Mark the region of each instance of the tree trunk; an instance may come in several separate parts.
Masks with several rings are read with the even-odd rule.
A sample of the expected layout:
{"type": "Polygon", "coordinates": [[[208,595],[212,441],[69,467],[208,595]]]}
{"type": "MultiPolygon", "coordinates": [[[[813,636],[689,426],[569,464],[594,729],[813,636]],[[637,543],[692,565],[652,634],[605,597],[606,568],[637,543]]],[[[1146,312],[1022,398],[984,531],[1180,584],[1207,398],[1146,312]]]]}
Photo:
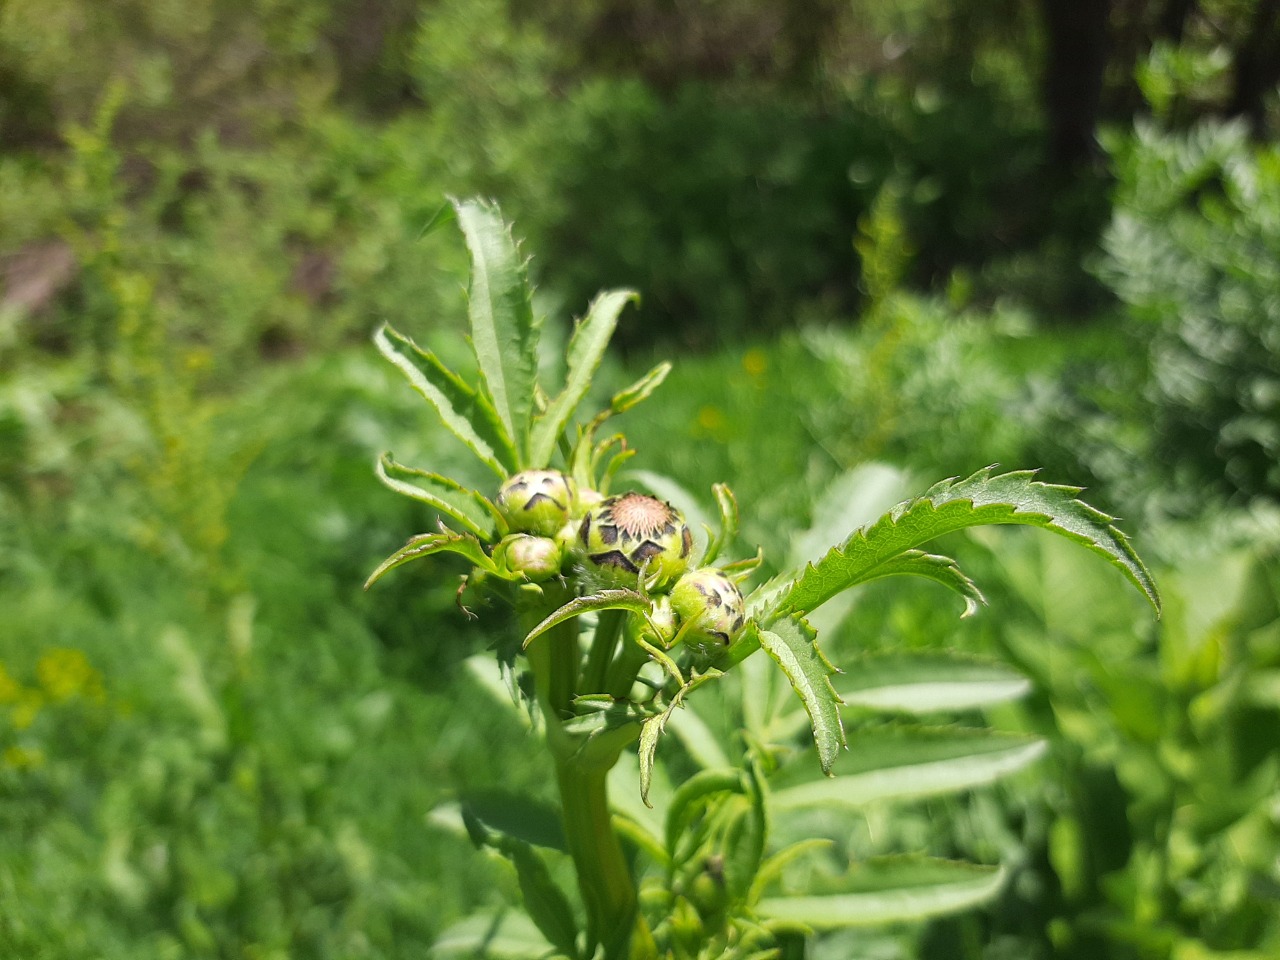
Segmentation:
{"type": "Polygon", "coordinates": [[[1047,36],[1048,48],[1043,80],[1043,99],[1049,127],[1049,163],[1056,172],[1070,173],[1091,162],[1097,155],[1095,131],[1101,107],[1104,72],[1107,60],[1111,0],[1079,0],[1070,4],[1059,0],[1040,0],[1047,36]]]}

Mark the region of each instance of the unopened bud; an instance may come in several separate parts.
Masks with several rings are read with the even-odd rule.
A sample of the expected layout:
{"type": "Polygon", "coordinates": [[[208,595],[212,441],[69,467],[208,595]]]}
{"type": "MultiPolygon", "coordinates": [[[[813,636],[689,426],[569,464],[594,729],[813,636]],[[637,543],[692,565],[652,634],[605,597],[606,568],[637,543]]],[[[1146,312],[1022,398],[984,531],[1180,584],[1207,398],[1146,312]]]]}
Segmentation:
{"type": "Polygon", "coordinates": [[[496,505],[512,531],[551,537],[565,524],[575,499],[576,485],[570,476],[555,470],[526,470],[515,474],[506,480],[499,490],[496,505]]]}
{"type": "Polygon", "coordinates": [[[711,656],[729,647],[740,633],[745,622],[745,602],[736,584],[718,569],[707,567],[687,573],[677,581],[670,594],[671,606],[682,622],[679,635],[684,643],[702,655],[711,656]]]}
{"type": "Polygon", "coordinates": [[[524,575],[530,581],[539,582],[549,579],[560,572],[564,555],[561,545],[555,539],[525,534],[514,534],[505,538],[494,548],[493,558],[499,568],[524,575]]]}
{"type": "Polygon", "coordinates": [[[666,502],[640,493],[630,492],[617,496],[606,498],[586,513],[579,528],[577,549],[594,568],[616,582],[634,584],[641,570],[656,587],[676,579],[686,569],[692,546],[691,533],[681,514],[666,502]]]}

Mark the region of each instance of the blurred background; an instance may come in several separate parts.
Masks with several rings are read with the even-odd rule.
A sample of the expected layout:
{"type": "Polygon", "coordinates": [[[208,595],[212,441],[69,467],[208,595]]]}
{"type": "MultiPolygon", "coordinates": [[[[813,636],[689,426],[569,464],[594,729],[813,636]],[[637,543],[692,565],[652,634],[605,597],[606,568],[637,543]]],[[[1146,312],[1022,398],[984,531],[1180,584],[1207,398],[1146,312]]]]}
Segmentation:
{"type": "Polygon", "coordinates": [[[467,623],[453,606],[455,567],[427,560],[362,593],[371,566],[434,518],[374,482],[376,453],[487,484],[367,341],[386,320],[463,366],[465,250],[453,230],[423,231],[447,195],[493,195],[528,242],[549,340],[562,339],[596,288],[632,285],[644,294],[598,387],[604,396],[663,356],[677,365],[658,397],[625,424],[643,464],[699,494],[728,479],[744,508],[743,543],[782,563],[800,530],[840,537],[839,510],[861,483],[894,500],[995,461],[1087,487],[1090,501],[1122,517],[1167,594],[1160,624],[1102,562],[1027,532],[989,532],[947,545],[986,589],[992,607],[965,623],[926,584],[873,585],[829,644],[835,662],[860,650],[952,646],[1009,661],[1035,680],[1035,695],[995,719],[1050,738],[1050,757],[1017,781],[874,821],[877,844],[1010,863],[1015,877],[999,902],[963,918],[817,943],[820,958],[1265,960],[1280,955],[1280,11],[1277,0],[905,0],[875,4],[821,0],[5,0],[0,6],[0,955],[17,958],[416,958],[464,912],[519,895],[512,877],[424,819],[453,789],[504,784],[547,795],[547,774],[462,662],[487,644],[494,622],[467,623]]]}

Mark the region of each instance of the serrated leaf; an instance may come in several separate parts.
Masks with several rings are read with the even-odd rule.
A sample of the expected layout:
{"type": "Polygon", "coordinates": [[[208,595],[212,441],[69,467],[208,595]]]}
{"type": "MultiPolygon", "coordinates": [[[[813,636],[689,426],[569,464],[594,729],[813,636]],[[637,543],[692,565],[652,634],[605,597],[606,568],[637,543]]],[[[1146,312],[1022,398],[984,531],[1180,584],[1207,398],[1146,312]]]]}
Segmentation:
{"type": "Polygon", "coordinates": [[[985,598],[974,582],[962,572],[954,559],[946,556],[927,553],[919,550],[909,550],[878,566],[873,579],[896,575],[910,575],[932,580],[959,593],[964,601],[964,609],[960,618],[966,618],[977,612],[979,607],[986,604],[985,598]]]}
{"type": "Polygon", "coordinates": [[[592,302],[584,319],[576,325],[567,350],[567,369],[565,386],[534,426],[530,458],[531,466],[540,467],[549,463],[559,439],[588,390],[615,329],[621,311],[628,302],[638,302],[638,294],[628,289],[602,292],[592,302]]]}
{"type": "Polygon", "coordinates": [[[739,521],[738,505],[732,491],[725,483],[715,483],[712,488],[719,511],[719,529],[714,535],[709,535],[707,549],[701,561],[704,565],[709,565],[716,560],[723,549],[733,543],[737,536],[739,521]]]}
{"type": "Polygon", "coordinates": [[[444,365],[435,354],[420,347],[411,340],[387,324],[375,332],[374,341],[379,350],[409,381],[416,391],[432,405],[446,427],[458,437],[474,454],[501,478],[518,469],[518,458],[510,436],[485,398],[444,365]]]}
{"type": "Polygon", "coordinates": [[[456,521],[470,532],[485,540],[492,539],[499,517],[495,506],[479,493],[466,487],[447,477],[399,464],[387,453],[377,461],[375,472],[380,481],[394,491],[424,503],[456,521]]]}
{"type": "Polygon", "coordinates": [[[641,729],[638,752],[640,768],[640,790],[642,802],[648,807],[652,806],[649,797],[657,745],[672,714],[681,705],[688,694],[707,682],[722,675],[719,671],[711,670],[706,673],[693,677],[673,695],[671,701],[661,713],[646,720],[641,729]]]}
{"type": "Polygon", "coordinates": [[[507,910],[494,916],[477,914],[466,918],[446,930],[432,945],[431,956],[437,958],[463,957],[490,960],[544,960],[553,948],[526,914],[513,910],[507,910]]]}
{"type": "Polygon", "coordinates": [[[990,731],[953,728],[931,729],[893,729],[862,732],[851,737],[837,776],[776,788],[772,799],[779,810],[827,806],[859,807],[876,802],[905,800],[959,791],[985,785],[1019,770],[1043,755],[1047,747],[1043,740],[990,731]]]}
{"type": "Polygon", "coordinates": [[[524,639],[523,645],[526,649],[532,641],[550,629],[568,620],[589,612],[613,609],[627,610],[644,613],[650,609],[651,603],[643,594],[633,590],[622,588],[601,590],[596,593],[575,598],[559,608],[533,628],[524,639]]]}
{"type": "Polygon", "coordinates": [[[942,535],[969,527],[990,524],[1019,524],[1043,527],[1078,542],[1112,562],[1146,595],[1158,613],[1160,608],[1159,594],[1149,574],[1123,534],[1112,525],[1112,518],[1075,498],[1080,488],[1045,484],[1034,480],[1031,470],[993,476],[988,467],[961,481],[947,480],[933,486],[920,497],[898,505],[870,526],[858,531],[815,563],[810,563],[777,601],[772,616],[809,612],[849,587],[880,576],[880,569],[900,555],[942,535]]]}
{"type": "Polygon", "coordinates": [[[865,658],[848,664],[837,690],[846,705],[916,714],[973,709],[1010,701],[1026,694],[1032,686],[1027,678],[1000,663],[970,659],[952,654],[891,654],[865,658]]]}
{"type": "Polygon", "coordinates": [[[839,708],[839,701],[830,680],[833,669],[817,648],[815,632],[799,618],[787,618],[759,631],[759,642],[774,661],[778,663],[803,703],[810,718],[823,772],[829,773],[841,747],[846,743],[839,708]]]}
{"type": "Polygon", "coordinates": [[[607,695],[590,695],[574,698],[575,715],[562,722],[562,728],[566,733],[588,739],[631,727],[638,729],[655,712],[644,705],[625,700],[619,700],[607,695]]]}
{"type": "Polygon", "coordinates": [[[529,465],[529,438],[538,365],[537,348],[539,329],[534,317],[525,261],[520,255],[510,229],[497,205],[481,200],[467,200],[454,203],[459,225],[465,236],[472,263],[468,300],[471,338],[483,382],[499,418],[516,447],[520,468],[529,465]]]}
{"type": "Polygon", "coordinates": [[[451,552],[464,556],[475,566],[492,573],[498,572],[478,540],[470,534],[460,534],[449,532],[417,535],[378,566],[364,584],[366,590],[390,570],[416,559],[443,552],[451,552]]]}
{"type": "Polygon", "coordinates": [[[845,876],[829,881],[832,892],[819,895],[770,897],[760,901],[755,912],[763,918],[806,925],[817,931],[919,920],[976,906],[996,895],[1004,883],[1004,869],[928,858],[896,857],[875,859],[853,865],[845,876]]]}
{"type": "Polygon", "coordinates": [[[645,400],[660,386],[672,369],[672,364],[664,360],[653,368],[637,381],[613,396],[611,400],[609,412],[615,415],[624,413],[645,400]]]}

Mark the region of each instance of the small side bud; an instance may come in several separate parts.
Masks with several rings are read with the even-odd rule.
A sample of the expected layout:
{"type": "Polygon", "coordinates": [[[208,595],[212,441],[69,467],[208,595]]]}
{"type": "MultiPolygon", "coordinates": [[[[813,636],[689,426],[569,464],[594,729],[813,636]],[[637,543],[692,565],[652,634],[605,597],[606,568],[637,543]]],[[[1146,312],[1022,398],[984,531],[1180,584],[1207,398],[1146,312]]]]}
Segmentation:
{"type": "Polygon", "coordinates": [[[720,570],[708,567],[687,573],[677,581],[670,594],[671,606],[682,622],[678,636],[687,646],[704,656],[712,656],[730,647],[741,631],[745,622],[745,602],[736,584],[720,570]]]}
{"type": "Polygon", "coordinates": [[[642,569],[653,586],[660,587],[679,577],[687,567],[692,545],[691,533],[682,515],[668,503],[640,493],[630,492],[605,499],[586,512],[579,527],[576,550],[596,572],[617,583],[634,586],[642,569]]]}
{"type": "Polygon", "coordinates": [[[502,484],[496,502],[499,511],[512,531],[548,537],[554,536],[569,518],[571,508],[576,499],[576,485],[572,478],[557,470],[526,470],[513,475],[502,484]]]}
{"type": "Polygon", "coordinates": [[[526,534],[514,534],[505,538],[494,548],[493,558],[499,569],[522,575],[529,580],[535,582],[545,581],[561,572],[564,556],[561,544],[554,539],[526,534]]]}

